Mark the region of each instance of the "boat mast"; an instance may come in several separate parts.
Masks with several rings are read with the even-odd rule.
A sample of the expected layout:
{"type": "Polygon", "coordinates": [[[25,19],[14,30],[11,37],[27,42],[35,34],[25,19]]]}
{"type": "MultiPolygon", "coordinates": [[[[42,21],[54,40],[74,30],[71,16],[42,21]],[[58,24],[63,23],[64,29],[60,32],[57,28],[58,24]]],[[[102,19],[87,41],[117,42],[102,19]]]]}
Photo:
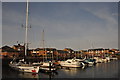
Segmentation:
{"type": "Polygon", "coordinates": [[[43,55],[43,61],[44,63],[44,59],[45,57],[47,61],[46,49],[45,46],[44,34],[44,28],[43,30],[42,36],[42,40],[43,44],[42,42],[43,46],[43,49],[44,53],[46,56],[43,55]]]}
{"type": "Polygon", "coordinates": [[[44,43],[45,39],[44,41],[44,28],[43,31],[42,36],[43,46],[43,50],[45,48],[44,43]]]}
{"type": "Polygon", "coordinates": [[[27,41],[29,40],[27,40],[28,34],[28,8],[29,4],[28,6],[28,0],[27,0],[27,4],[26,13],[26,19],[25,32],[25,57],[27,54],[27,49],[28,45],[27,41]]]}
{"type": "MultiPolygon", "coordinates": [[[[43,49],[43,53],[45,52],[44,41],[45,41],[44,38],[44,30],[43,28],[42,37],[42,41],[43,49]]],[[[44,61],[44,54],[43,55],[43,63],[44,61]]]]}
{"type": "MultiPolygon", "coordinates": [[[[94,45],[92,41],[92,49],[94,49],[94,45]]],[[[92,59],[94,57],[94,53],[92,53],[92,59]]]]}

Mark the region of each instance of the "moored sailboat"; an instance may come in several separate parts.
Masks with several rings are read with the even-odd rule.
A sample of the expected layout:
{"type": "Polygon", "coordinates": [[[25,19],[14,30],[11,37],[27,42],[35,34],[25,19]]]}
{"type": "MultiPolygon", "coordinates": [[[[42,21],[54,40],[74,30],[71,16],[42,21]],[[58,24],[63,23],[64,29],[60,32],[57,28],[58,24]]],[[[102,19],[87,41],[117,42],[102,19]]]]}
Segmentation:
{"type": "Polygon", "coordinates": [[[19,63],[11,62],[10,62],[9,66],[14,69],[18,71],[24,72],[37,73],[39,72],[39,66],[33,66],[32,64],[20,63],[20,60],[19,63]]]}
{"type": "Polygon", "coordinates": [[[27,55],[27,45],[28,47],[27,42],[27,36],[28,22],[28,0],[27,0],[27,4],[26,13],[26,23],[25,30],[26,28],[25,32],[26,30],[25,39],[25,55],[24,59],[20,60],[17,62],[14,60],[9,63],[9,66],[14,69],[21,72],[27,72],[34,73],[38,73],[39,71],[39,65],[37,66],[30,63],[27,63],[26,59],[27,55]]]}
{"type": "Polygon", "coordinates": [[[39,62],[34,63],[36,62],[32,63],[35,65],[39,65],[40,63],[40,71],[48,72],[52,72],[57,70],[56,67],[55,67],[53,62],[51,61],[47,61],[47,57],[46,48],[44,46],[45,43],[43,42],[45,41],[44,38],[44,28],[42,33],[42,37],[43,51],[43,61],[39,62]],[[45,61],[45,59],[46,59],[46,60],[45,61]]]}
{"type": "Polygon", "coordinates": [[[43,28],[42,37],[43,47],[44,51],[43,51],[46,55],[45,57],[43,57],[43,61],[41,67],[40,65],[40,70],[47,72],[51,72],[56,71],[56,69],[52,61],[49,61],[45,61],[44,58],[46,57],[46,60],[47,60],[47,58],[46,48],[44,47],[45,45],[44,34],[44,30],[43,28]]]}

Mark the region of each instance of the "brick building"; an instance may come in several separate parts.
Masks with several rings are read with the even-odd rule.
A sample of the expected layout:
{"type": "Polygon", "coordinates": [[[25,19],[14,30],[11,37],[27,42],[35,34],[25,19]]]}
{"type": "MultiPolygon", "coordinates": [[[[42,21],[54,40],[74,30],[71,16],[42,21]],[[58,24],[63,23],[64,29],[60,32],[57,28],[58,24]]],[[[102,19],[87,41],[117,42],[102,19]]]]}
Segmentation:
{"type": "Polygon", "coordinates": [[[11,58],[19,55],[21,53],[19,51],[12,48],[8,46],[2,46],[4,47],[0,48],[0,55],[3,57],[11,57],[11,58]]]}

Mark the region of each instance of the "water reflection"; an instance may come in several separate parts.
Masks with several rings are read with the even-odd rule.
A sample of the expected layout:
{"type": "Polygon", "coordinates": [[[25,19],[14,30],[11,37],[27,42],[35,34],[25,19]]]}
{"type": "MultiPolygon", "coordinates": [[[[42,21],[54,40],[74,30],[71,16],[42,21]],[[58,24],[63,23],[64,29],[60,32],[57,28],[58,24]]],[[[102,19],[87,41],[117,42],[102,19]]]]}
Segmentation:
{"type": "Polygon", "coordinates": [[[39,78],[38,74],[32,73],[19,73],[19,76],[23,78],[39,78]]]}
{"type": "Polygon", "coordinates": [[[95,74],[96,72],[95,77],[100,78],[100,77],[107,78],[107,77],[112,78],[119,77],[117,76],[118,72],[118,61],[113,61],[106,63],[102,63],[96,64],[96,66],[94,70],[94,72],[95,74]],[[103,76],[103,74],[104,74],[104,75],[103,76]]]}
{"type": "Polygon", "coordinates": [[[78,71],[78,68],[71,68],[67,69],[62,69],[65,74],[69,74],[71,76],[76,75],[78,71]]]}
{"type": "Polygon", "coordinates": [[[43,72],[41,74],[41,72],[37,74],[35,73],[26,73],[22,72],[24,73],[20,72],[18,76],[22,78],[52,78],[59,73],[55,72],[47,73],[43,72]]]}

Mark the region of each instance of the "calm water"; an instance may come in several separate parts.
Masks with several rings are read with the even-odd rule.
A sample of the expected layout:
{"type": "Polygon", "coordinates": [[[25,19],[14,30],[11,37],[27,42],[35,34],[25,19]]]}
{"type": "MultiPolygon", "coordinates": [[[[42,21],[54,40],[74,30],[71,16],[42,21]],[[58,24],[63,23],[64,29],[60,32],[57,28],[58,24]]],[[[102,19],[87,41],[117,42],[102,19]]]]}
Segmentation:
{"type": "Polygon", "coordinates": [[[60,69],[55,73],[49,74],[45,73],[41,73],[41,72],[38,74],[26,73],[18,72],[12,69],[8,66],[3,66],[2,69],[2,78],[118,78],[120,70],[119,65],[120,67],[120,60],[115,60],[117,61],[113,61],[106,63],[99,63],[94,66],[88,67],[84,69],[78,68],[72,68],[68,70],[69,69],[60,69]]]}

